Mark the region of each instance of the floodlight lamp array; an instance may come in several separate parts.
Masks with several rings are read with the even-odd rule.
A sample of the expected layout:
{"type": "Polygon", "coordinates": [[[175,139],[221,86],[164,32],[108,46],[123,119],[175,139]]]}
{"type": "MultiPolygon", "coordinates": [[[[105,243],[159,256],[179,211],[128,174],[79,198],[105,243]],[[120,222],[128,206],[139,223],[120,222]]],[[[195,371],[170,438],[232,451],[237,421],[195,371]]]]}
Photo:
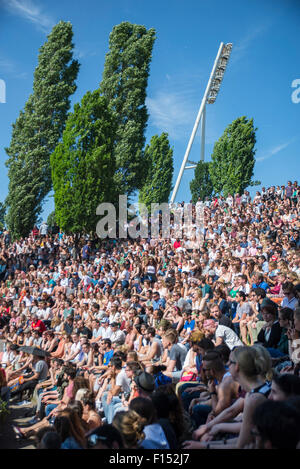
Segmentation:
{"type": "Polygon", "coordinates": [[[221,84],[231,52],[232,48],[232,43],[228,43],[223,46],[221,54],[217,64],[216,70],[213,77],[207,100],[207,104],[211,104],[215,102],[217,95],[220,89],[221,84]]]}

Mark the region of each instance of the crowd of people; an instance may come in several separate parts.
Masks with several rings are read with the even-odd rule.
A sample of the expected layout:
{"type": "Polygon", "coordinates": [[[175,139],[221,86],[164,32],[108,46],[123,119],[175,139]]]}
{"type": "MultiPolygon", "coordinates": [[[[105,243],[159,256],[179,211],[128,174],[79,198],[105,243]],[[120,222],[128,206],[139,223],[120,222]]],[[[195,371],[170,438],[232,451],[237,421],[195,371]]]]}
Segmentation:
{"type": "MultiPolygon", "coordinates": [[[[284,186],[264,188],[252,198],[247,190],[242,194],[215,197],[193,205],[193,220],[180,239],[175,233],[174,217],[170,217],[170,238],[102,239],[92,236],[68,235],[59,230],[53,233],[45,222],[27,238],[14,240],[5,228],[0,236],[0,336],[2,347],[0,354],[0,399],[8,405],[31,405],[28,426],[14,427],[16,439],[34,439],[36,447],[48,449],[123,448],[138,449],[293,448],[300,447],[300,236],[300,186],[290,181],[284,186]],[[195,215],[200,206],[203,213],[203,225],[197,226],[195,215]]],[[[170,205],[171,211],[179,207],[170,205]]]]}

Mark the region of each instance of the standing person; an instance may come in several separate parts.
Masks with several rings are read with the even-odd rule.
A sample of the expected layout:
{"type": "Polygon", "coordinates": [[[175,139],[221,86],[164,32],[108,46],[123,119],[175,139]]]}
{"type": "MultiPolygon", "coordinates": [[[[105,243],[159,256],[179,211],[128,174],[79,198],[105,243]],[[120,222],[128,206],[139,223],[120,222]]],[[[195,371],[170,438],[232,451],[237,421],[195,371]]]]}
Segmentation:
{"type": "Polygon", "coordinates": [[[39,229],[40,234],[42,237],[46,237],[48,233],[48,225],[44,220],[40,226],[40,231],[39,229]]]}
{"type": "Polygon", "coordinates": [[[83,247],[81,252],[82,260],[84,260],[89,261],[91,253],[91,243],[89,240],[83,247]]]}

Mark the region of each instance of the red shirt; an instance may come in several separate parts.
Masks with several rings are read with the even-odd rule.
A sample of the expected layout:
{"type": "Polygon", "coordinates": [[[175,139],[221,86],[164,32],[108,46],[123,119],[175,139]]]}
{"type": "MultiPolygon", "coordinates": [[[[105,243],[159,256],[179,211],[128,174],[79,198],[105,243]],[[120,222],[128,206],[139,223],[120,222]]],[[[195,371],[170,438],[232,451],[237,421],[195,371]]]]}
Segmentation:
{"type": "Polygon", "coordinates": [[[31,328],[35,330],[37,330],[42,333],[46,330],[46,326],[45,325],[42,321],[38,319],[37,322],[34,322],[34,320],[31,324],[31,328]]]}
{"type": "Polygon", "coordinates": [[[176,249],[180,247],[181,247],[180,241],[175,241],[174,244],[174,248],[176,249]]]}

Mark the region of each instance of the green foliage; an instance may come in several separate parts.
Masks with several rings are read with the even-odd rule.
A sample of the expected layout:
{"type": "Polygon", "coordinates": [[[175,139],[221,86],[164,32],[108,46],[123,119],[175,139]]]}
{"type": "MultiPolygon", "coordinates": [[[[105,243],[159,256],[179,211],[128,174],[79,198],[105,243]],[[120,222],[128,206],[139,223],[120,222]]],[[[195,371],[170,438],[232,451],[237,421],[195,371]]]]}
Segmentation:
{"type": "Polygon", "coordinates": [[[5,224],[5,220],[6,208],[5,204],[0,202],[0,222],[3,226],[5,224]]]}
{"type": "Polygon", "coordinates": [[[109,40],[109,51],[106,57],[102,81],[100,85],[101,92],[108,100],[117,122],[115,138],[114,155],[116,163],[116,170],[114,181],[119,194],[125,194],[129,196],[142,186],[145,173],[145,167],[143,149],[145,142],[144,135],[148,119],[148,115],[145,103],[147,87],[152,50],[155,38],[155,29],[147,30],[144,26],[123,22],[113,28],[109,40]]]}
{"type": "Polygon", "coordinates": [[[204,201],[206,197],[211,197],[213,193],[213,186],[209,171],[210,163],[208,162],[204,162],[200,161],[197,165],[195,170],[194,179],[190,183],[190,188],[192,196],[192,203],[196,203],[200,197],[200,201],[204,201]]]}
{"type": "Polygon", "coordinates": [[[59,143],[51,157],[51,162],[55,207],[55,216],[59,227],[68,233],[74,233],[95,231],[96,223],[96,207],[103,202],[113,202],[115,197],[115,190],[113,180],[115,169],[115,163],[112,153],[115,129],[115,121],[108,108],[106,98],[100,96],[100,90],[92,92],[87,92],[80,104],[74,105],[74,112],[69,114],[61,143],[59,143]]]}
{"type": "Polygon", "coordinates": [[[145,204],[150,211],[151,207],[151,203],[159,203],[168,202],[169,196],[172,188],[173,166],[173,151],[170,147],[167,133],[162,133],[160,136],[156,135],[151,138],[150,145],[147,145],[145,149],[145,166],[147,173],[144,185],[143,186],[139,193],[139,202],[145,204]]]}
{"type": "Polygon", "coordinates": [[[55,211],[53,211],[48,215],[47,222],[48,225],[50,229],[51,228],[55,226],[57,224],[55,215],[55,211]]]}
{"type": "Polygon", "coordinates": [[[9,184],[9,191],[6,201],[8,208],[7,220],[8,226],[14,237],[26,236],[37,221],[42,208],[42,204],[52,185],[50,163],[50,157],[62,135],[68,111],[70,107],[70,97],[76,90],[75,82],[79,69],[79,63],[73,59],[72,24],[60,21],[52,30],[43,46],[39,49],[38,63],[34,75],[33,91],[13,126],[12,136],[10,146],[6,150],[8,157],[6,164],[8,168],[9,184]]]}
{"type": "Polygon", "coordinates": [[[255,129],[253,125],[253,119],[249,120],[244,116],[235,120],[227,127],[219,140],[215,143],[212,156],[212,160],[209,169],[211,179],[215,193],[221,193],[225,196],[236,193],[242,193],[247,186],[254,184],[251,180],[253,176],[255,161],[255,154],[256,150],[254,149],[256,142],[255,129]]]}
{"type": "Polygon", "coordinates": [[[10,411],[8,407],[8,402],[5,401],[0,398],[0,423],[4,423],[7,417],[10,413],[10,411]]]}

